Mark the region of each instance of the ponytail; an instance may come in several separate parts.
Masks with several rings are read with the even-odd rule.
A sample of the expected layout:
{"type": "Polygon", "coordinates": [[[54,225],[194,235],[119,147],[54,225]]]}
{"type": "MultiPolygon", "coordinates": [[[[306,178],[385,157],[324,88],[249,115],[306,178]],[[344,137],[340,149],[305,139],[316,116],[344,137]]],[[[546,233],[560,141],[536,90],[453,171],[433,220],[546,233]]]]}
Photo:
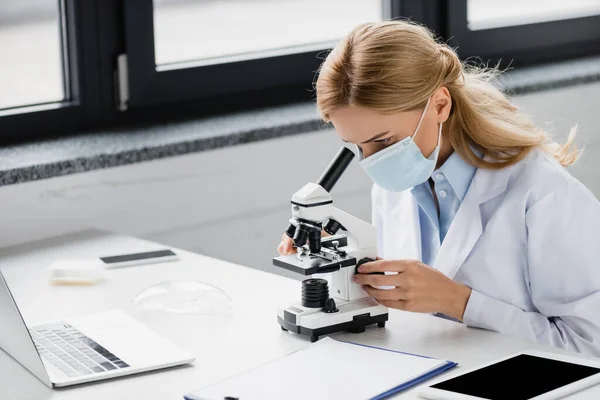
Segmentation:
{"type": "Polygon", "coordinates": [[[446,125],[449,139],[454,149],[463,159],[476,167],[494,169],[507,167],[523,159],[535,148],[551,154],[562,166],[572,165],[580,156],[573,144],[577,129],[573,128],[566,143],[560,144],[551,140],[549,134],[536,126],[526,114],[520,111],[494,83],[499,74],[498,69],[477,67],[462,63],[453,49],[437,41],[431,31],[415,23],[404,21],[386,21],[359,25],[337,45],[322,64],[316,85],[317,97],[317,107],[324,121],[329,121],[329,115],[335,108],[348,105],[360,106],[387,114],[423,108],[430,95],[443,86],[449,90],[452,100],[452,109],[446,125]],[[484,154],[485,159],[478,156],[474,150],[484,154]]]}

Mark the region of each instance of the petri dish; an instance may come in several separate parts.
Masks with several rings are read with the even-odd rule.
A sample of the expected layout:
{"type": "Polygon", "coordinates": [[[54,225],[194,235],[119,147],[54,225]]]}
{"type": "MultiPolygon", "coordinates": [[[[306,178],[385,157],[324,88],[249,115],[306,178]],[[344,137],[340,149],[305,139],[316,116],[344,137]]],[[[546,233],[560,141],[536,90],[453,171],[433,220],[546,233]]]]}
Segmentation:
{"type": "Polygon", "coordinates": [[[221,289],[217,287],[207,283],[196,281],[165,281],[152,286],[145,289],[135,296],[132,302],[132,306],[139,311],[156,311],[174,314],[218,315],[229,315],[233,313],[233,308],[232,301],[228,294],[221,289]]]}

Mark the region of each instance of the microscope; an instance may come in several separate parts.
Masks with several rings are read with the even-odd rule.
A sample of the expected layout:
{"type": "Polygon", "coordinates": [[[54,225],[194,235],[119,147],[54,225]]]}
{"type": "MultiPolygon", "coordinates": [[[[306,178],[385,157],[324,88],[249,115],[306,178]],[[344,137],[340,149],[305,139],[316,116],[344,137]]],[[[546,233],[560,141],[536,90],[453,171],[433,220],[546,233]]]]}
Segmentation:
{"type": "Polygon", "coordinates": [[[375,260],[377,253],[377,240],[375,226],[334,207],[330,192],[353,158],[355,153],[343,146],[316,183],[308,183],[293,195],[291,201],[292,216],[285,232],[292,239],[297,253],[273,258],[273,265],[309,277],[302,281],[301,302],[279,307],[277,318],[282,330],[310,336],[311,342],[316,342],[320,336],[342,331],[357,333],[364,332],[367,326],[375,324],[383,328],[388,318],[388,309],[378,303],[363,290],[360,284],[355,283],[352,279],[361,264],[375,260]],[[320,274],[329,275],[328,279],[312,276],[320,274]],[[322,230],[328,234],[323,236],[322,230]]]}

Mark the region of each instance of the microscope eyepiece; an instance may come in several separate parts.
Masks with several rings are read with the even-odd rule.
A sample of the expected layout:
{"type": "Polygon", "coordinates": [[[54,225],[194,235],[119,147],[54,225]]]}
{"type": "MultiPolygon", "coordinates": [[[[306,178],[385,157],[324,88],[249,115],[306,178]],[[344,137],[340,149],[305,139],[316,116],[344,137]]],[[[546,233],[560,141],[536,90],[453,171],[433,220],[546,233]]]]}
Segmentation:
{"type": "Polygon", "coordinates": [[[317,183],[321,186],[328,192],[330,192],[350,163],[355,155],[351,150],[344,146],[342,146],[334,158],[327,167],[319,179],[317,183]]]}

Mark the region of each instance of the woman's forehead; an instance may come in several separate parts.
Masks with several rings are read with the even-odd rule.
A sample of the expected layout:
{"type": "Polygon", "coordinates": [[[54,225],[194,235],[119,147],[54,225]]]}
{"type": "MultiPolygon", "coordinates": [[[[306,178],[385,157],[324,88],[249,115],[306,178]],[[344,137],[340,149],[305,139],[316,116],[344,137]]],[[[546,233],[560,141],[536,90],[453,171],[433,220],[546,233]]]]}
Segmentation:
{"type": "Polygon", "coordinates": [[[384,114],[362,107],[344,107],[335,110],[330,115],[331,121],[342,140],[352,143],[359,143],[385,132],[396,131],[402,126],[411,123],[414,112],[401,112],[393,114],[384,114]]]}

